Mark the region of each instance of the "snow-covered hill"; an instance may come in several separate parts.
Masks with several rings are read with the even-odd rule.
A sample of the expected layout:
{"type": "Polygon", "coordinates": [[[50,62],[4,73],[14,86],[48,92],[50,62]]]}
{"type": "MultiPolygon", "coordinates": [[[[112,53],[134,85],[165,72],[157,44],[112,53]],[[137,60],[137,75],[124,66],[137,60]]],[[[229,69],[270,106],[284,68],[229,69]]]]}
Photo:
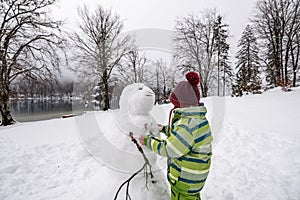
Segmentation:
{"type": "MultiPolygon", "coordinates": [[[[271,200],[300,200],[300,194],[300,139],[300,88],[296,88],[292,92],[284,93],[278,88],[260,95],[251,95],[239,98],[226,97],[225,102],[226,110],[223,124],[213,123],[213,130],[218,130],[215,126],[222,127],[222,132],[215,133],[212,168],[209,177],[201,195],[203,200],[248,200],[252,199],[271,200]]],[[[111,175],[105,172],[106,167],[87,152],[81,142],[77,125],[79,118],[56,119],[46,121],[23,123],[19,123],[10,127],[0,127],[0,200],[78,200],[102,199],[96,188],[108,188],[108,191],[116,191],[118,188],[109,188],[108,181],[111,175]]],[[[208,117],[213,122],[217,115],[223,112],[214,109],[215,98],[203,99],[208,108],[208,117]]],[[[170,105],[166,105],[162,107],[167,117],[170,105]]],[[[100,113],[88,113],[87,115],[96,115],[98,119],[105,115],[100,113]]],[[[166,122],[164,117],[158,116],[157,122],[166,122]]],[[[125,174],[124,179],[120,180],[120,184],[131,175],[125,174]]],[[[125,196],[122,192],[121,196],[125,196]]]]}

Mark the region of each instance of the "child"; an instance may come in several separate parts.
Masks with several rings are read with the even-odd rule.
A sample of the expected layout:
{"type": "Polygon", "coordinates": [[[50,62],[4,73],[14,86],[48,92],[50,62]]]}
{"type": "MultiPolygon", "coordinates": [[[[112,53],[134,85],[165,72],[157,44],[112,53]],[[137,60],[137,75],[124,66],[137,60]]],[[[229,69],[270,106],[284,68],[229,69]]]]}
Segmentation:
{"type": "Polygon", "coordinates": [[[208,121],[205,116],[206,114],[206,107],[202,104],[199,103],[200,99],[200,93],[198,87],[200,80],[200,76],[195,72],[190,72],[186,74],[187,81],[179,82],[170,95],[170,100],[174,107],[170,112],[169,125],[161,128],[161,132],[165,133],[169,137],[165,140],[151,135],[139,138],[140,142],[150,148],[151,150],[160,155],[168,158],[168,170],[167,177],[171,187],[171,200],[200,200],[200,193],[205,183],[209,172],[211,161],[212,152],[211,147],[212,137],[208,121]],[[172,112],[174,113],[172,119],[170,121],[172,112]]]}

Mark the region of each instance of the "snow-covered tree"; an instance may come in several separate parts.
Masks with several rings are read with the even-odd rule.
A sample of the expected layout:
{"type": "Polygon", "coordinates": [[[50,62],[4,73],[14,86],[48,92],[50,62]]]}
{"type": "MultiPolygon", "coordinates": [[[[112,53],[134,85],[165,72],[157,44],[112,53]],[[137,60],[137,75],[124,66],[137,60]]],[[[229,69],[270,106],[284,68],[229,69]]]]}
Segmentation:
{"type": "Polygon", "coordinates": [[[257,93],[261,88],[261,84],[259,66],[260,68],[259,59],[259,55],[258,57],[259,50],[256,37],[254,34],[253,28],[248,24],[243,32],[238,44],[239,50],[236,56],[237,60],[236,67],[237,71],[236,78],[236,82],[233,86],[233,94],[238,96],[242,96],[242,92],[246,92],[257,93]]]}
{"type": "Polygon", "coordinates": [[[2,122],[1,125],[9,125],[15,122],[11,115],[9,101],[11,91],[10,87],[14,80],[19,78],[27,80],[43,80],[40,82],[44,82],[55,77],[59,72],[59,67],[62,60],[61,51],[65,45],[60,30],[63,22],[54,20],[49,16],[50,8],[57,0],[6,0],[4,1],[0,1],[0,114],[2,118],[2,122]]]}
{"type": "Polygon", "coordinates": [[[99,4],[92,13],[86,6],[79,9],[79,13],[80,17],[79,26],[80,31],[72,33],[71,39],[75,48],[74,59],[76,63],[72,69],[83,77],[95,82],[95,85],[102,85],[104,96],[103,94],[104,105],[103,110],[109,109],[110,105],[112,74],[113,71],[129,50],[132,43],[131,37],[127,35],[121,37],[121,32],[123,29],[123,23],[118,15],[113,14],[111,10],[106,10],[99,4]]]}

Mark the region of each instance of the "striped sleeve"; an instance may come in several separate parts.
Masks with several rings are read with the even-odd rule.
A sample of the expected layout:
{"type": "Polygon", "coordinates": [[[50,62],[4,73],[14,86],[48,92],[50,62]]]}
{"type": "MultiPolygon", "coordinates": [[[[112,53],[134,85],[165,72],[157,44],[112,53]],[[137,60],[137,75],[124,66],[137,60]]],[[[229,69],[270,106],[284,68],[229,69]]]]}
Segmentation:
{"type": "Polygon", "coordinates": [[[170,134],[168,132],[168,125],[165,126],[164,125],[161,131],[162,134],[163,132],[166,136],[170,136],[170,134]]]}
{"type": "Polygon", "coordinates": [[[179,125],[174,127],[174,128],[171,132],[169,137],[165,140],[153,136],[149,136],[145,138],[145,143],[151,150],[160,155],[165,157],[174,158],[178,158],[189,153],[192,148],[194,144],[194,139],[192,135],[190,133],[188,127],[179,125]]]}

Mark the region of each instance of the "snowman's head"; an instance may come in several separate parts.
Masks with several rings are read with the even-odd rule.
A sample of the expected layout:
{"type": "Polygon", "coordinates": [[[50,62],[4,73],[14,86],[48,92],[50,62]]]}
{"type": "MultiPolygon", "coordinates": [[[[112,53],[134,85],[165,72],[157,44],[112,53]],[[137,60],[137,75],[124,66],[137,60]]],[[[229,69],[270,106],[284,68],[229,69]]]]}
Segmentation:
{"type": "Polygon", "coordinates": [[[141,83],[135,83],[125,87],[120,98],[119,104],[120,106],[120,111],[124,113],[125,112],[132,115],[148,115],[152,109],[154,104],[155,96],[154,92],[148,87],[141,83]]]}

